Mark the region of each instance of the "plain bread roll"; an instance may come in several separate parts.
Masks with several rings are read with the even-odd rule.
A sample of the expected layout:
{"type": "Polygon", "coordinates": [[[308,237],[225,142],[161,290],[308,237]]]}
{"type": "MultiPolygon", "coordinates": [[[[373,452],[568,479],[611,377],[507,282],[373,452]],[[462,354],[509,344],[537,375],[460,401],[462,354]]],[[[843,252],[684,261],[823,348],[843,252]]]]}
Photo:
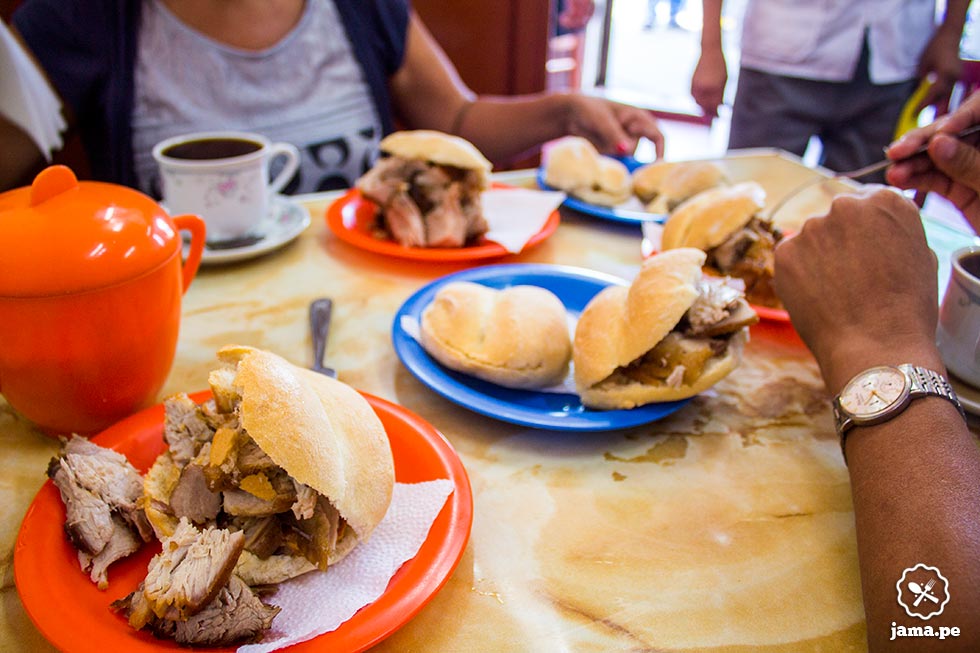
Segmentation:
{"type": "Polygon", "coordinates": [[[422,312],[420,327],[420,343],[427,352],[446,367],[507,387],[527,389],[541,388],[560,383],[567,373],[572,350],[565,306],[552,292],[536,286],[520,285],[499,290],[471,282],[451,282],[439,289],[432,301],[422,312]]]}

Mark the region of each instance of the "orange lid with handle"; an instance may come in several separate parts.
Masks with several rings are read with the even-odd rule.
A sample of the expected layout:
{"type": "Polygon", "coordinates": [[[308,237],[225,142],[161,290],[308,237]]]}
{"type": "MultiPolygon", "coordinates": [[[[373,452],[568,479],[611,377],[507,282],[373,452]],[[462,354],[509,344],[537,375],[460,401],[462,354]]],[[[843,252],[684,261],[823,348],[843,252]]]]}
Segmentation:
{"type": "Polygon", "coordinates": [[[31,186],[0,193],[0,297],[35,297],[66,294],[96,289],[122,282],[152,271],[169,260],[181,248],[181,239],[174,222],[157,202],[140,192],[121,185],[99,182],[79,181],[70,168],[55,164],[39,173],[31,186]]]}

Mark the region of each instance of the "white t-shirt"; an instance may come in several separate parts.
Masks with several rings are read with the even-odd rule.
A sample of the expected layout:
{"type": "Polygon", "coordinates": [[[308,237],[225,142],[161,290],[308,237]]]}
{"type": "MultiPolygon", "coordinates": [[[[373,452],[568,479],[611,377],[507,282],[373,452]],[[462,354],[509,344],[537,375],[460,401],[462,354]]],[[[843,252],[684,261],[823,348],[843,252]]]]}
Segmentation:
{"type": "Polygon", "coordinates": [[[869,73],[872,83],[883,84],[907,81],[914,78],[920,56],[935,29],[936,0],[749,0],[745,12],[741,43],[741,66],[759,71],[807,79],[841,82],[853,78],[866,32],[870,52],[869,73]]]}
{"type": "Polygon", "coordinates": [[[287,141],[297,146],[301,154],[299,173],[287,190],[300,193],[348,187],[371,166],[383,131],[361,69],[354,56],[344,28],[332,0],[308,0],[298,25],[278,43],[264,51],[248,51],[226,46],[185,25],[157,0],[143,4],[136,66],[133,123],[134,158],[140,189],[159,197],[159,173],[151,153],[155,144],[169,137],[199,131],[226,130],[259,132],[273,141],[287,141]]]}

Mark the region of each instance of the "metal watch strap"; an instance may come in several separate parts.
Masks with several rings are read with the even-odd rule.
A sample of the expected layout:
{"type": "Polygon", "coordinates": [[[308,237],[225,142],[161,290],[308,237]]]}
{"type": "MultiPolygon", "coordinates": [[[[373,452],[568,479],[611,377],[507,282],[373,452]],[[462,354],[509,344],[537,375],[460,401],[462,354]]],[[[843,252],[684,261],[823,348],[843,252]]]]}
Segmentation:
{"type": "Polygon", "coordinates": [[[953,388],[945,376],[930,369],[914,366],[910,364],[902,364],[897,367],[908,375],[911,380],[910,395],[913,398],[924,396],[938,396],[946,399],[953,403],[962,417],[966,419],[964,410],[953,388]]]}

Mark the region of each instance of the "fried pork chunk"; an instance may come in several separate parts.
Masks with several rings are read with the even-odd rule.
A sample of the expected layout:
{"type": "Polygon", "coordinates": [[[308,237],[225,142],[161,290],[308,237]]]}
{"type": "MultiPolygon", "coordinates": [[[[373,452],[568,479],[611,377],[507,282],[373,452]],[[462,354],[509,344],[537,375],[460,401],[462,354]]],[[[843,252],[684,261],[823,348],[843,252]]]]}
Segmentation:
{"type": "Polygon", "coordinates": [[[182,519],[171,537],[162,539],[162,551],[151,560],[143,583],[130,595],[113,603],[112,608],[127,615],[130,625],[137,629],[148,628],[158,637],[174,639],[182,645],[223,646],[257,640],[270,626],[280,608],[265,605],[243,581],[232,573],[243,549],[245,537],[242,531],[233,532],[212,527],[199,531],[186,519],[182,519]]]}
{"type": "Polygon", "coordinates": [[[745,295],[749,302],[756,305],[781,308],[781,303],[775,293],[773,283],[775,246],[783,237],[782,233],[768,221],[753,217],[744,227],[738,230],[717,247],[707,252],[706,265],[716,270],[723,275],[728,275],[741,279],[745,284],[745,295]]]}
{"type": "Polygon", "coordinates": [[[481,178],[476,171],[393,155],[382,159],[357,182],[357,188],[380,207],[378,215],[380,231],[405,247],[436,247],[447,248],[460,247],[487,232],[489,227],[482,213],[480,201],[481,178]]]}
{"type": "Polygon", "coordinates": [[[236,414],[238,398],[229,384],[226,394],[219,383],[215,398],[199,407],[184,395],[176,395],[165,400],[168,423],[172,415],[176,423],[165,428],[170,449],[156,460],[146,475],[145,509],[159,538],[171,536],[178,521],[184,520],[199,526],[216,526],[243,534],[243,553],[238,560],[236,574],[251,585],[275,583],[311,570],[328,568],[327,556],[347,526],[331,503],[309,487],[294,480],[262,450],[241,426],[236,414]]]}
{"type": "Polygon", "coordinates": [[[730,338],[744,327],[756,323],[758,317],[745,300],[740,289],[732,286],[733,279],[705,279],[698,285],[699,295],[675,328],[651,350],[625,367],[618,368],[609,380],[616,383],[616,378],[650,384],[661,383],[669,387],[693,384],[702,374],[705,366],[712,357],[723,355],[727,350],[730,338]]]}
{"type": "Polygon", "coordinates": [[[153,533],[140,505],[143,494],[142,477],[123,455],[95,444],[81,436],[76,436],[65,443],[60,454],[49,463],[47,473],[59,490],[66,509],[65,532],[78,551],[80,566],[102,590],[108,585],[107,570],[112,563],[138,550],[142,543],[149,540],[153,533]]]}

